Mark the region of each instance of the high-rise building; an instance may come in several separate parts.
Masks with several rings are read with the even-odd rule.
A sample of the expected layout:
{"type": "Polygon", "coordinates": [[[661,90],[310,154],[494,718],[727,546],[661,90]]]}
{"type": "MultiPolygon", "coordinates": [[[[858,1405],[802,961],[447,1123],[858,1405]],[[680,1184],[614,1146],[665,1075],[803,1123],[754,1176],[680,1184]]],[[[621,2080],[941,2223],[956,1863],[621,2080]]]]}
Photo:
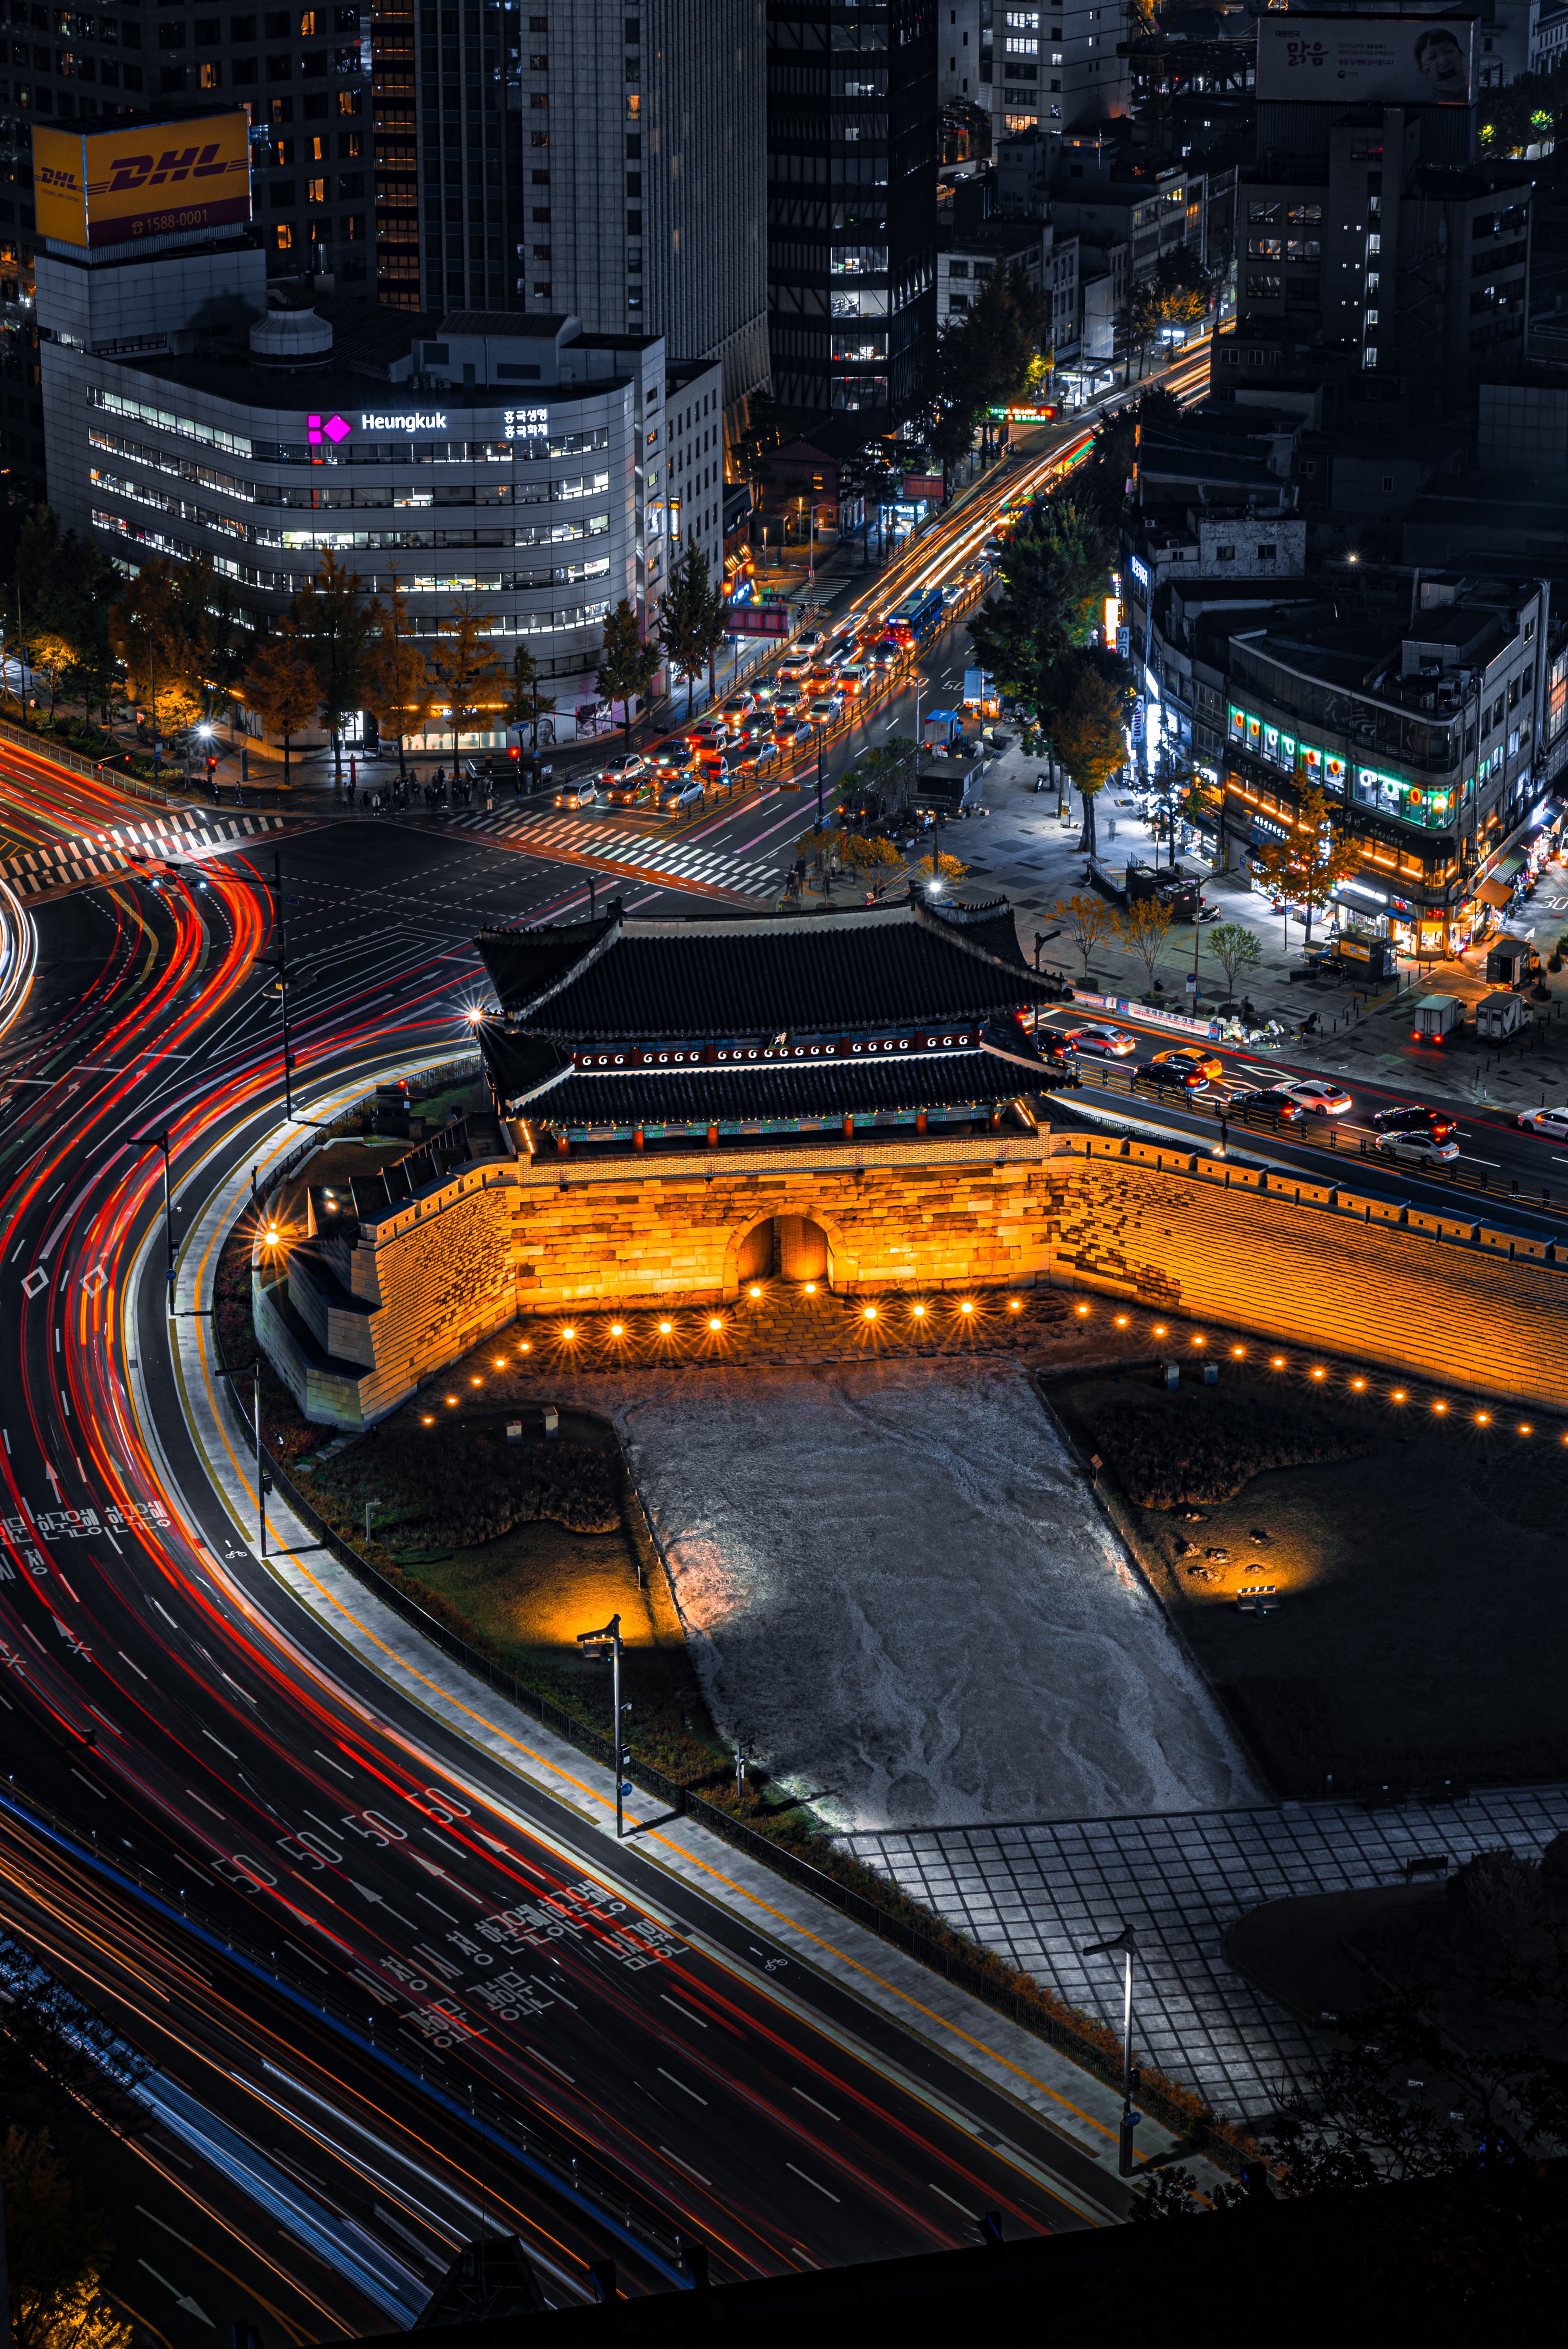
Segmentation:
{"type": "Polygon", "coordinates": [[[867,0],[851,12],[826,0],[768,0],[769,90],[768,162],[769,336],[774,397],[787,408],[898,416],[913,406],[934,327],[936,256],[935,170],[941,147],[937,89],[938,0],[867,0]]]}
{"type": "Polygon", "coordinates": [[[723,363],[727,409],[768,376],[765,190],[767,110],[765,0],[555,0],[549,14],[529,11],[522,95],[522,183],[517,192],[516,291],[531,309],[571,308],[590,332],[661,335],[671,353],[723,363]]]}
{"type": "Polygon", "coordinates": [[[1129,0],[1042,0],[1041,5],[1018,8],[1006,0],[983,0],[981,77],[991,106],[994,139],[1035,128],[1069,129],[1101,122],[1129,111],[1130,82],[1128,60],[1117,53],[1129,36],[1129,0]]]}

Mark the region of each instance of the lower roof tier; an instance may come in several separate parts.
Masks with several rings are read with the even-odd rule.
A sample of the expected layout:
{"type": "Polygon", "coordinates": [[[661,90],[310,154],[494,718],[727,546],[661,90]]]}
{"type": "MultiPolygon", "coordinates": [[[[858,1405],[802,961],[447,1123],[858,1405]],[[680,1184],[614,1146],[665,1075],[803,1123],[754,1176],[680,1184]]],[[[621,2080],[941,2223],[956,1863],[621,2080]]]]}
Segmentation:
{"type": "MultiPolygon", "coordinates": [[[[682,1072],[573,1073],[527,1101],[525,1112],[535,1125],[554,1128],[753,1123],[761,1120],[876,1115],[953,1108],[989,1110],[1031,1088],[1030,1071],[1017,1061],[981,1050],[919,1056],[910,1061],[682,1072]]],[[[505,1106],[509,1106],[504,1069],[486,1036],[487,1055],[505,1106]]]]}

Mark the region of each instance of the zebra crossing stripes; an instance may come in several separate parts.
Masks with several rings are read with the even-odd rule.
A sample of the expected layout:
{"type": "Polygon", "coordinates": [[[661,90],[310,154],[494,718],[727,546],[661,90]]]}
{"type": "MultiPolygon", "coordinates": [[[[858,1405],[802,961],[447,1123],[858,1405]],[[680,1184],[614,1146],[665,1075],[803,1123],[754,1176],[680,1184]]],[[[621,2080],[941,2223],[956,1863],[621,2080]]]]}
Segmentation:
{"type": "Polygon", "coordinates": [[[229,848],[283,827],[283,819],[275,815],[239,816],[218,822],[193,811],[183,818],[177,813],[149,823],[129,825],[26,850],[0,864],[0,873],[24,899],[63,885],[120,877],[150,856],[177,859],[229,848]]]}
{"type": "Polygon", "coordinates": [[[780,871],[774,859],[759,856],[746,857],[686,840],[673,840],[589,823],[567,816],[531,818],[504,812],[476,812],[453,817],[452,827],[506,840],[508,843],[543,854],[564,852],[575,858],[601,858],[607,864],[645,871],[650,879],[696,880],[762,898],[772,898],[780,885],[780,871]]]}

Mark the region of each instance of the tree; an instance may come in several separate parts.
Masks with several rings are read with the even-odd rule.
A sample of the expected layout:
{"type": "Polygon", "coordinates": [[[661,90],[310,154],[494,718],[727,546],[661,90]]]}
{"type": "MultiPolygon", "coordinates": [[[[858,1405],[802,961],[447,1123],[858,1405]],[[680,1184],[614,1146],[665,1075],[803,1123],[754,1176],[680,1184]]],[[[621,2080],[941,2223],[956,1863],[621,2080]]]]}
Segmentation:
{"type": "Polygon", "coordinates": [[[1128,691],[1119,674],[1124,666],[1112,656],[1079,655],[1070,694],[1053,721],[1052,735],[1058,754],[1084,799],[1084,823],[1079,845],[1091,855],[1096,853],[1095,802],[1109,779],[1125,761],[1126,749],[1123,729],[1128,691]]]}
{"type": "Polygon", "coordinates": [[[694,679],[716,653],[727,633],[727,615],[722,583],[712,585],[707,557],[694,539],[672,568],[669,587],[659,602],[660,639],[673,665],[685,678],[687,687],[689,720],[692,711],[694,679]]]}
{"type": "Polygon", "coordinates": [[[1219,925],[1207,934],[1205,943],[1224,973],[1228,998],[1233,998],[1239,972],[1254,968],[1262,958],[1262,946],[1254,932],[1241,923],[1233,921],[1219,925]]]}
{"type": "Polygon", "coordinates": [[[945,483],[949,465],[967,452],[976,420],[988,407],[1008,404],[1026,390],[1050,326],[1049,297],[1030,285],[1023,264],[992,270],[961,322],[946,326],[939,338],[926,390],[936,412],[929,437],[932,451],[943,464],[945,483]]]}
{"type": "Polygon", "coordinates": [[[363,704],[376,719],[380,734],[396,736],[400,780],[406,777],[406,737],[423,730],[436,706],[428,657],[413,633],[407,595],[394,572],[386,606],[377,600],[370,606],[371,635],[363,661],[363,704]]]}
{"type": "Polygon", "coordinates": [[[520,643],[513,654],[511,671],[511,686],[509,716],[512,723],[531,725],[531,745],[536,759],[539,751],[539,720],[542,713],[552,713],[557,706],[554,698],[542,695],[539,689],[539,668],[527,646],[520,643]]]}
{"type": "Polygon", "coordinates": [[[364,705],[366,657],[372,630],[371,616],[363,599],[361,580],[328,549],[324,552],[315,578],[306,582],[293,600],[292,614],[315,667],[319,691],[319,721],[332,738],[335,784],[342,789],[342,731],[347,718],[364,705]]]}
{"type": "Polygon", "coordinates": [[[194,723],[203,713],[211,652],[203,591],[214,586],[211,564],[203,558],[178,567],[155,556],[129,581],[112,609],[109,624],[110,641],[126,671],[132,698],[150,709],[155,740],[166,723],[175,729],[194,723]]]}
{"type": "Polygon", "coordinates": [[[1087,642],[1109,584],[1113,542],[1094,515],[1065,494],[1038,504],[1004,543],[999,567],[1001,593],[971,617],[971,638],[976,660],[992,674],[1000,688],[1020,700],[1047,734],[1052,731],[1051,716],[1069,699],[1075,675],[1068,656],[1087,642]]]}
{"type": "Polygon", "coordinates": [[[1172,919],[1171,909],[1159,898],[1150,896],[1134,899],[1124,911],[1118,911],[1113,916],[1116,932],[1125,949],[1144,964],[1150,992],[1153,989],[1155,968],[1167,945],[1172,919]]]}
{"type": "Polygon", "coordinates": [[[606,617],[596,676],[596,688],[607,700],[623,702],[626,749],[631,748],[634,699],[646,694],[661,660],[658,644],[643,640],[630,600],[623,596],[606,617]]]}
{"type": "Polygon", "coordinates": [[[1113,928],[1114,918],[1111,907],[1100,897],[1076,892],[1068,900],[1057,902],[1053,910],[1054,917],[1072,938],[1082,960],[1084,975],[1088,976],[1089,958],[1094,949],[1113,928]]]}
{"type": "Polygon", "coordinates": [[[1328,906],[1336,885],[1357,872],[1359,860],[1356,849],[1334,829],[1337,812],[1320,788],[1313,788],[1303,796],[1290,837],[1283,843],[1271,843],[1255,854],[1255,864],[1279,898],[1305,907],[1307,941],[1311,940],[1313,914],[1328,906]]]}
{"type": "Polygon", "coordinates": [[[446,706],[456,762],[460,732],[476,730],[488,714],[506,706],[506,677],[492,653],[480,614],[465,599],[440,625],[440,643],[433,664],[439,703],[446,706]]]}
{"type": "Polygon", "coordinates": [[[261,641],[253,652],[240,688],[241,698],[268,731],[281,736],[284,751],[284,789],[290,788],[291,738],[315,722],[320,704],[320,688],[317,668],[295,623],[285,615],[272,636],[261,641]]]}
{"type": "Polygon", "coordinates": [[[115,2316],[99,2297],[99,2280],[110,2251],[99,2216],[83,2207],[78,2192],[52,2148],[47,2129],[29,2134],[12,2125],[0,2147],[0,2189],[4,2198],[13,2340],[16,2349],[129,2349],[133,2328],[115,2316]]]}

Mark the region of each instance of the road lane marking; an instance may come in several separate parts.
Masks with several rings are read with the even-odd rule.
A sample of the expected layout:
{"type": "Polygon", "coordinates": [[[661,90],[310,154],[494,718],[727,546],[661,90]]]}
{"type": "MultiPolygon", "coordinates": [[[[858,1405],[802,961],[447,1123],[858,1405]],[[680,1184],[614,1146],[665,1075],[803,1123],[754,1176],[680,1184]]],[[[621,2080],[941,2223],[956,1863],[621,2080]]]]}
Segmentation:
{"type": "Polygon", "coordinates": [[[827,2198],[839,2203],[841,2199],[828,2189],[792,2162],[787,2162],[786,2167],[827,2198]]]}
{"type": "Polygon", "coordinates": [[[837,2123],[841,2123],[841,2116],[823,2106],[813,2097],[799,2087],[792,2085],[792,2093],[837,2123]]]}

